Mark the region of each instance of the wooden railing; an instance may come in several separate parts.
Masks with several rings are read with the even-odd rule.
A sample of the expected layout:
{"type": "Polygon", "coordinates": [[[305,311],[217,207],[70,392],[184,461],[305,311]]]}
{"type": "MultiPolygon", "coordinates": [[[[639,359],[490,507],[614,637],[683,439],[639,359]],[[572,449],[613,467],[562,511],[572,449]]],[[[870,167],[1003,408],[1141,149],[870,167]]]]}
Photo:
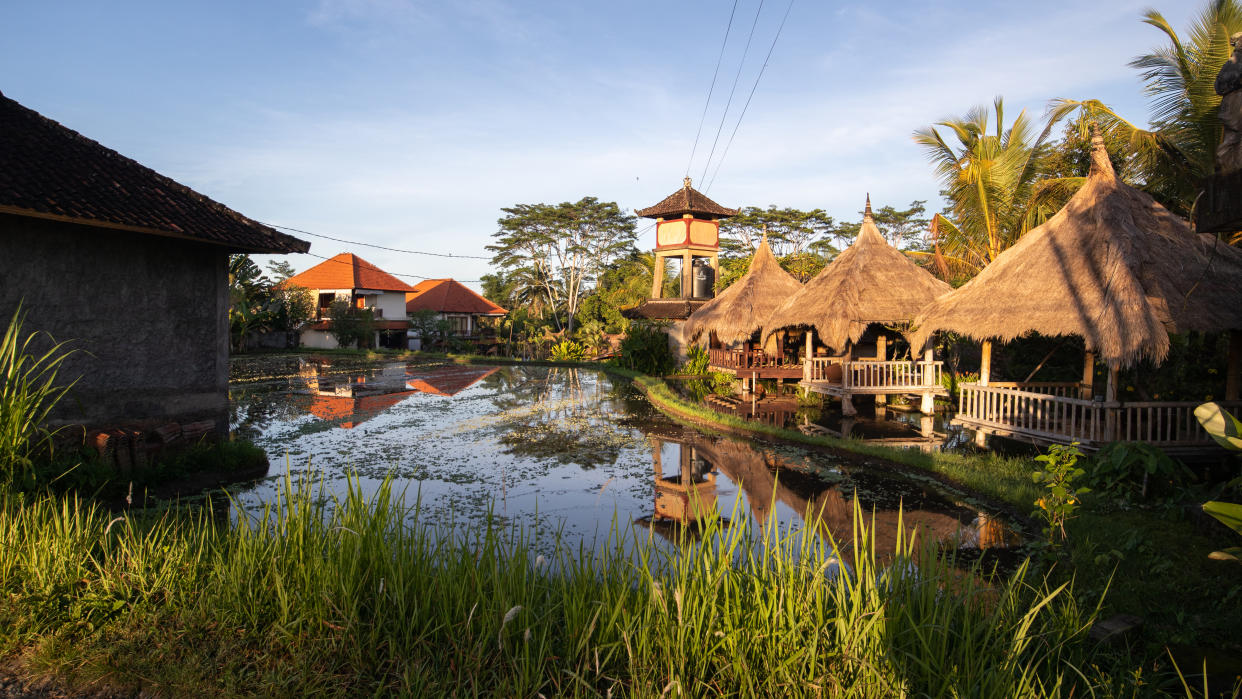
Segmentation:
{"type": "Polygon", "coordinates": [[[1082,398],[1083,385],[1076,382],[1007,382],[991,381],[987,386],[992,387],[1023,391],[1070,398],[1082,398]]]}
{"type": "Polygon", "coordinates": [[[709,366],[734,369],[753,369],[783,366],[782,357],[770,355],[760,349],[747,350],[714,348],[709,350],[709,366]]]}
{"type": "MultiPolygon", "coordinates": [[[[1081,399],[1039,391],[1054,389],[1051,384],[1036,385],[1030,390],[1024,385],[1005,383],[985,386],[961,383],[958,416],[970,422],[1067,443],[1073,441],[1090,442],[1139,441],[1161,446],[1202,445],[1213,443],[1211,437],[1202,429],[1193,413],[1199,402],[1107,402],[1081,399]]],[[[1055,390],[1073,393],[1078,390],[1078,384],[1068,384],[1055,390]]],[[[1242,406],[1242,400],[1222,403],[1227,408],[1235,410],[1242,406]]]]}
{"type": "Polygon", "coordinates": [[[842,357],[816,357],[804,363],[804,380],[839,383],[844,387],[891,388],[901,390],[923,389],[940,385],[943,363],[938,361],[928,362],[893,361],[849,361],[842,357]]]}

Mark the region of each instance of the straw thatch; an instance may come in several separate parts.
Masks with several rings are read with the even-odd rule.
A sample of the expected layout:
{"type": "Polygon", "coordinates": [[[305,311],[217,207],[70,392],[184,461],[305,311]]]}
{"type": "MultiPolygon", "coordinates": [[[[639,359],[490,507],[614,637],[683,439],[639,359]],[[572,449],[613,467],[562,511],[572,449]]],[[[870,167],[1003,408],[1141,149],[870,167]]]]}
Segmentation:
{"type": "Polygon", "coordinates": [[[951,290],[949,285],[939,280],[888,244],[874,223],[868,199],[861,230],[854,243],[778,309],[764,326],[769,334],[782,327],[813,326],[821,342],[838,351],[844,350],[847,344],[857,342],[871,323],[893,324],[911,321],[930,301],[951,290]]]}
{"type": "Polygon", "coordinates": [[[782,268],[772,252],[765,236],[755,253],[746,274],[692,314],[687,321],[683,336],[693,339],[701,333],[705,336],[713,330],[720,341],[727,344],[746,340],[755,332],[761,330],[778,306],[788,298],[802,289],[802,284],[782,268]]]}
{"type": "Polygon", "coordinates": [[[1144,358],[1160,363],[1168,355],[1170,332],[1242,330],[1242,252],[1209,235],[1193,233],[1187,222],[1166,210],[1150,196],[1117,180],[1099,134],[1093,139],[1091,171],[1084,185],[1054,217],[1025,235],[967,284],[937,300],[920,315],[912,341],[920,344],[936,330],[951,330],[977,339],[1007,341],[1033,332],[1048,336],[1081,336],[1089,350],[1115,368],[1129,366],[1144,358]]]}

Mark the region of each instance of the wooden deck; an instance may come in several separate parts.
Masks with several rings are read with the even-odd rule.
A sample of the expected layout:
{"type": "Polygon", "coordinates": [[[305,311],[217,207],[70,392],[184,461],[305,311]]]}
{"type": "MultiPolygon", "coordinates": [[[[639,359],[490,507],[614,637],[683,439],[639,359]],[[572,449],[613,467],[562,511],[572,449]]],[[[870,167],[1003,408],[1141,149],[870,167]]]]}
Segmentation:
{"type": "MultiPolygon", "coordinates": [[[[1161,448],[1170,453],[1187,455],[1214,452],[1221,449],[1199,424],[1192,411],[1202,402],[1131,402],[1090,400],[1079,397],[1081,388],[1078,384],[1035,383],[1031,384],[994,383],[987,386],[976,384],[960,384],[959,408],[954,423],[980,432],[1029,442],[1039,445],[1080,443],[1084,450],[1093,451],[1110,442],[1119,441],[1144,442],[1161,448]]],[[[1242,401],[1219,401],[1223,406],[1236,412],[1242,405],[1242,401]]]]}
{"type": "Polygon", "coordinates": [[[804,376],[801,365],[788,363],[781,357],[770,355],[759,348],[750,350],[714,348],[709,350],[709,367],[715,371],[734,374],[741,378],[776,379],[796,379],[804,376]]]}
{"type": "Polygon", "coordinates": [[[801,385],[812,391],[833,396],[859,395],[924,394],[947,395],[947,390],[941,385],[942,361],[855,361],[834,357],[817,357],[803,363],[803,379],[801,385]]]}

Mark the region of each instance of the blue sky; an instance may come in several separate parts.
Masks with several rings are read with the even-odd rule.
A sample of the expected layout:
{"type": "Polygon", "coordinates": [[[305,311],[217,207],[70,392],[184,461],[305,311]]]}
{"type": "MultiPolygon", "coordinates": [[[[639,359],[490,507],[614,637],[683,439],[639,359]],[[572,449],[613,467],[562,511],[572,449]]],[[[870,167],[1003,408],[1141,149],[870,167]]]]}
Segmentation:
{"type": "MultiPolygon", "coordinates": [[[[504,205],[598,197],[631,209],[651,205],[678,187],[685,173],[733,1],[650,2],[342,0],[234,2],[92,2],[17,0],[7,5],[0,27],[0,92],[257,220],[390,247],[482,256],[504,205]]],[[[727,156],[721,153],[789,2],[765,0],[715,156],[706,160],[760,0],[740,0],[690,176],[720,204],[822,208],[839,219],[854,220],[868,191],[878,206],[925,199],[938,208],[938,184],[910,132],[1003,95],[1009,115],[1025,109],[1039,117],[1051,97],[1101,98],[1137,123],[1146,123],[1147,109],[1131,58],[1162,43],[1160,32],[1140,22],[1147,0],[1011,2],[832,2],[797,0],[727,156]]],[[[442,259],[349,246],[308,236],[318,256],[352,251],[392,272],[473,280],[489,270],[486,260],[442,259]]],[[[1155,6],[1182,32],[1202,3],[1166,1],[1155,6]]],[[[299,271],[319,262],[314,257],[290,256],[299,271]]],[[[649,231],[638,245],[655,244],[649,231]]]]}

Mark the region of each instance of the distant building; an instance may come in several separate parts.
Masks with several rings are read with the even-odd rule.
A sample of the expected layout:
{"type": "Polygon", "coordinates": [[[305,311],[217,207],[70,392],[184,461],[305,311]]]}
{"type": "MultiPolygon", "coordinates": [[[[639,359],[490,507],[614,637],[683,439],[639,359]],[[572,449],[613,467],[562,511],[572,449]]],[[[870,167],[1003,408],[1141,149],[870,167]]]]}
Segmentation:
{"type": "Polygon", "coordinates": [[[331,334],[330,306],[336,301],[343,301],[353,308],[370,310],[374,319],[375,336],[372,344],[377,347],[404,349],[406,345],[406,335],[409,324],[406,318],[405,297],[415,289],[352,253],[342,253],[286,280],[285,284],[304,287],[311,290],[316,299],[316,320],[301,332],[301,346],[319,349],[338,349],[337,339],[331,334]]]}
{"type": "MultiPolygon", "coordinates": [[[[436,318],[449,321],[452,336],[476,341],[495,329],[495,320],[507,314],[506,310],[453,279],[437,279],[420,282],[406,296],[405,308],[407,315],[423,311],[433,311],[436,318]]],[[[410,330],[409,349],[421,349],[422,338],[418,337],[416,330],[410,330]]]]}
{"type": "Polygon", "coordinates": [[[0,285],[0,311],[6,324],[20,303],[26,312],[25,331],[41,330],[79,350],[63,362],[59,379],[78,381],[53,415],[53,423],[96,427],[169,428],[169,423],[195,423],[198,430],[228,431],[228,254],[307,252],[310,244],[264,226],[0,94],[0,255],[5,267],[0,285]]]}

